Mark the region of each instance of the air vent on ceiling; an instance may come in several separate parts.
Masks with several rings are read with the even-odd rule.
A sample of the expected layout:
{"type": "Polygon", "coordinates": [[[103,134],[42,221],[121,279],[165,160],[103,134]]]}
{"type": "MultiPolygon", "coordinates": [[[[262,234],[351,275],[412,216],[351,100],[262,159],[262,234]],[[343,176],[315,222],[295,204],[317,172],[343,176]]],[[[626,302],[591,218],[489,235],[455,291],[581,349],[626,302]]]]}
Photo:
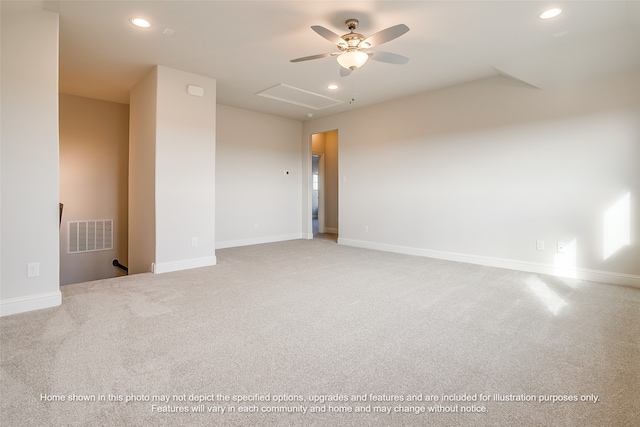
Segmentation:
{"type": "Polygon", "coordinates": [[[76,253],[109,250],[113,249],[113,220],[96,220],[74,221],[68,222],[68,254],[76,253]]]}

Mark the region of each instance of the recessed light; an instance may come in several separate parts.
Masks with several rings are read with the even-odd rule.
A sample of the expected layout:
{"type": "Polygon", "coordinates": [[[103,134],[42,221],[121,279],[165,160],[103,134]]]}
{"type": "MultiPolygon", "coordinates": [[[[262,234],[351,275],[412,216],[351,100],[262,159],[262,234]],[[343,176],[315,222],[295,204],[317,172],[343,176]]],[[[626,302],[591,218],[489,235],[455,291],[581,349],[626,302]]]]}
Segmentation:
{"type": "Polygon", "coordinates": [[[151,25],[152,24],[148,21],[142,18],[132,18],[130,21],[132,24],[140,28],[149,28],[151,25]]]}
{"type": "Polygon", "coordinates": [[[335,84],[331,84],[326,87],[331,90],[335,90],[339,88],[339,86],[335,84]]]}
{"type": "Polygon", "coordinates": [[[555,17],[561,14],[562,10],[558,8],[553,8],[546,10],[540,14],[540,18],[543,19],[550,19],[555,17]]]}

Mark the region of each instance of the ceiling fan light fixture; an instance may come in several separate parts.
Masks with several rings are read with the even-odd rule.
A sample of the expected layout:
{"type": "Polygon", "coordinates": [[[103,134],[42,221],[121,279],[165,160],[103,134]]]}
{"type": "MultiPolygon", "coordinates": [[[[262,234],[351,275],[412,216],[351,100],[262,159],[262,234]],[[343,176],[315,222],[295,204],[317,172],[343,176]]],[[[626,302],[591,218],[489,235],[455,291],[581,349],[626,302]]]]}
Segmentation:
{"type": "Polygon", "coordinates": [[[366,63],[369,57],[367,53],[360,51],[349,51],[351,52],[346,52],[338,56],[337,59],[338,63],[344,68],[354,70],[360,67],[366,63]]]}

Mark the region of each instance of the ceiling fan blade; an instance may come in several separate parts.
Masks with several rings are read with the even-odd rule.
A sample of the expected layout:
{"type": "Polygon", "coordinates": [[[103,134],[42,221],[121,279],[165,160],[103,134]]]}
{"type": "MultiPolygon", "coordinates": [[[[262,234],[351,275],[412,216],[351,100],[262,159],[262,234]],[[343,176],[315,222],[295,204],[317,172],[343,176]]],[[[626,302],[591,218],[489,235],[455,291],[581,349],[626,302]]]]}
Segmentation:
{"type": "Polygon", "coordinates": [[[370,47],[376,46],[390,41],[404,34],[409,31],[409,27],[403,24],[399,24],[392,27],[390,27],[379,32],[374,34],[363,41],[365,43],[370,47]]]}
{"type": "Polygon", "coordinates": [[[344,41],[341,37],[330,30],[324,27],[317,25],[313,25],[315,26],[311,26],[311,29],[315,31],[318,34],[328,40],[337,45],[343,43],[344,43],[344,41]]]}
{"type": "Polygon", "coordinates": [[[323,58],[333,56],[335,55],[332,53],[326,53],[324,54],[320,54],[309,56],[293,59],[289,61],[292,62],[299,62],[323,58]]]}
{"type": "Polygon", "coordinates": [[[340,76],[342,77],[346,77],[350,75],[352,71],[351,69],[343,68],[345,67],[340,67],[340,76]]]}
{"type": "Polygon", "coordinates": [[[388,63],[395,64],[406,64],[409,60],[409,58],[404,56],[392,53],[386,52],[376,51],[374,52],[367,52],[372,60],[388,63]]]}

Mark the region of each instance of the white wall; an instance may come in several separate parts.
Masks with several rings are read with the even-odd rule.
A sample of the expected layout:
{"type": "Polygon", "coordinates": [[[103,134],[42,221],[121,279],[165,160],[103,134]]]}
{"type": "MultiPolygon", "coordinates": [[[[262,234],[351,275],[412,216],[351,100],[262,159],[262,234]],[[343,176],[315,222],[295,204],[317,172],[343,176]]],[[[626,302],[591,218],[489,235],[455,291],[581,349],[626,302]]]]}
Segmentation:
{"type": "Polygon", "coordinates": [[[219,248],[301,238],[301,155],[300,139],[303,122],[218,104],[217,118],[216,199],[216,246],[219,248]],[[283,174],[286,169],[290,175],[283,174]]]}
{"type": "Polygon", "coordinates": [[[111,265],[116,258],[123,264],[127,264],[128,167],[129,105],[122,104],[64,94],[60,94],[60,200],[65,204],[60,236],[60,281],[62,285],[120,276],[127,273],[111,265]],[[114,227],[113,249],[101,251],[68,254],[68,221],[112,219],[114,227]]]}
{"type": "Polygon", "coordinates": [[[155,271],[160,272],[215,264],[215,196],[216,192],[215,171],[216,145],[216,80],[166,67],[158,66],[158,75],[156,141],[156,252],[155,271]],[[204,97],[191,96],[187,93],[188,84],[204,88],[204,97]],[[193,238],[197,238],[197,246],[192,245],[193,238]]]}
{"type": "Polygon", "coordinates": [[[41,9],[41,2],[4,2],[0,3],[1,19],[1,48],[2,52],[1,75],[1,227],[2,244],[1,248],[0,297],[1,314],[5,315],[58,305],[62,302],[59,287],[58,204],[58,15],[41,9]],[[39,263],[38,277],[27,277],[27,263],[39,263]]]}
{"type": "Polygon", "coordinates": [[[215,203],[216,83],[213,79],[157,65],[132,91],[130,129],[129,261],[131,273],[150,271],[161,273],[215,264],[215,203]],[[191,96],[186,92],[189,84],[204,88],[204,97],[191,96]]]}
{"type": "Polygon", "coordinates": [[[469,262],[640,286],[639,207],[640,180],[640,77],[637,73],[610,77],[583,85],[545,91],[529,87],[503,77],[496,77],[422,94],[340,115],[305,122],[303,147],[308,151],[309,134],[338,128],[340,136],[340,243],[469,262]],[[606,225],[607,214],[628,193],[630,198],[618,223],[626,224],[626,238],[631,242],[606,259],[603,253],[611,227],[606,225]],[[555,252],[558,241],[568,245],[565,255],[555,252]],[[536,251],[536,239],[545,241],[546,251],[536,251]]]}
{"type": "Polygon", "coordinates": [[[155,213],[155,204],[156,112],[157,70],[154,66],[152,71],[139,82],[130,92],[129,162],[128,201],[129,210],[128,217],[128,266],[130,274],[142,273],[151,271],[156,256],[155,213]]]}

